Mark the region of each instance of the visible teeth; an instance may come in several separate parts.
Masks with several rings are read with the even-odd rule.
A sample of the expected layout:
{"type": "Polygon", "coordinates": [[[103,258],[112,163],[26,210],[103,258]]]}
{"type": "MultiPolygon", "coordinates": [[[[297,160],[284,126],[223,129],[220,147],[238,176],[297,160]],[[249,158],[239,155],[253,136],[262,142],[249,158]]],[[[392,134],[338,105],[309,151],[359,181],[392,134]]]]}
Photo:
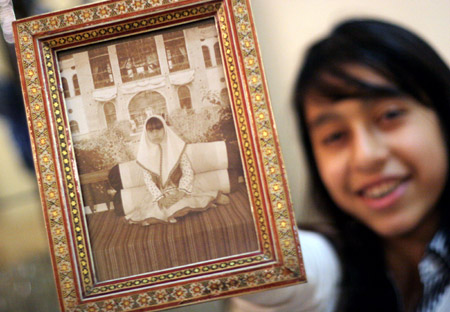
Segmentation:
{"type": "Polygon", "coordinates": [[[363,195],[364,197],[373,198],[380,198],[387,195],[388,194],[395,190],[396,188],[401,182],[400,180],[395,180],[397,181],[391,181],[382,183],[364,190],[363,191],[363,195]]]}

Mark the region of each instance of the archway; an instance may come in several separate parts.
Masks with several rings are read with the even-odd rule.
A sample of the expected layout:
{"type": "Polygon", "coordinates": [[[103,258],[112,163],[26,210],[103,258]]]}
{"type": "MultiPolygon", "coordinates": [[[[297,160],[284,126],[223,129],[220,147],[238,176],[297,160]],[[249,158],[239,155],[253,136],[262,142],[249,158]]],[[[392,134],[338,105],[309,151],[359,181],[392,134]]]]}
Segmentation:
{"type": "Polygon", "coordinates": [[[65,98],[69,98],[70,96],[70,94],[68,82],[66,78],[64,77],[62,77],[62,84],[64,95],[65,98]]]}
{"type": "Polygon", "coordinates": [[[80,132],[79,126],[77,121],[73,120],[69,122],[69,124],[72,134],[76,134],[80,132]]]}
{"type": "Polygon", "coordinates": [[[117,119],[116,114],[116,110],[114,105],[112,102],[108,102],[104,104],[103,108],[107,125],[108,129],[109,128],[114,124],[117,119]]]}
{"type": "Polygon", "coordinates": [[[80,95],[80,88],[78,80],[78,78],[77,74],[75,74],[72,79],[73,85],[74,85],[75,95],[76,96],[80,95]]]}
{"type": "Polygon", "coordinates": [[[214,51],[216,62],[217,66],[218,65],[222,64],[222,60],[220,50],[219,44],[217,41],[214,45],[214,51]]]}
{"type": "Polygon", "coordinates": [[[181,109],[188,109],[192,108],[192,103],[190,91],[188,87],[184,86],[180,86],[178,90],[178,95],[181,109]]]}
{"type": "Polygon", "coordinates": [[[160,115],[166,118],[168,114],[167,109],[166,101],[164,97],[159,93],[154,91],[143,91],[132,98],[129,104],[128,111],[129,109],[130,120],[132,123],[133,128],[137,130],[141,128],[146,119],[150,115],[160,115]]]}
{"type": "Polygon", "coordinates": [[[205,65],[206,68],[212,67],[212,64],[210,52],[208,47],[203,45],[202,47],[202,51],[205,65]]]}

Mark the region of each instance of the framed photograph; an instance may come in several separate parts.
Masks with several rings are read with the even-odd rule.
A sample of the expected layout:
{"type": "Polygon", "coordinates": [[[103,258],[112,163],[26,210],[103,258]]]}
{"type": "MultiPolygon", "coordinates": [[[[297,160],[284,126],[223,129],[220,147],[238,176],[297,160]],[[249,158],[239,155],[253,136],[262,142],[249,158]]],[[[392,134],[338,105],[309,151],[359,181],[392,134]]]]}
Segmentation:
{"type": "Polygon", "coordinates": [[[285,173],[248,0],[111,0],[20,20],[14,23],[16,47],[36,169],[60,304],[63,311],[142,311],[159,310],[304,282],[306,277],[285,173]]]}

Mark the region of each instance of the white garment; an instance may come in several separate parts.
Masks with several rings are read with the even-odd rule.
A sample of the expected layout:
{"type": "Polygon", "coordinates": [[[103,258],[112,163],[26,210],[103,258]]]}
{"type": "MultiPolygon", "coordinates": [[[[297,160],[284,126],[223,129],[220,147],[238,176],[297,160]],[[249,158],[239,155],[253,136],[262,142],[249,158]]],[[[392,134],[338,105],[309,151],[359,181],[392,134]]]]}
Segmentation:
{"type": "Polygon", "coordinates": [[[308,283],[301,284],[238,297],[231,299],[230,312],[326,312],[334,310],[339,296],[339,289],[338,285],[341,279],[342,274],[339,259],[332,245],[320,234],[300,230],[299,235],[308,283]]]}
{"type": "Polygon", "coordinates": [[[450,309],[450,286],[447,286],[438,303],[435,308],[435,312],[448,312],[450,309]]]}
{"type": "Polygon", "coordinates": [[[153,223],[166,222],[173,222],[175,218],[181,217],[187,214],[191,211],[201,211],[209,208],[218,195],[218,190],[210,191],[205,191],[194,185],[194,173],[188,157],[184,151],[186,143],[174,133],[161,116],[152,116],[144,123],[144,127],[139,146],[137,157],[137,163],[142,167],[144,179],[148,192],[140,202],[125,213],[125,219],[132,223],[138,223],[144,225],[149,225],[153,223]],[[164,136],[159,144],[152,142],[149,137],[146,128],[147,121],[151,118],[156,118],[160,120],[164,128],[164,136]],[[164,197],[169,198],[177,194],[179,190],[185,194],[174,203],[171,203],[169,207],[161,206],[158,201],[164,197]],[[178,168],[181,172],[181,177],[174,179],[178,168]]]}
{"type": "Polygon", "coordinates": [[[170,174],[171,174],[176,166],[177,166],[184,151],[186,144],[170,127],[168,127],[164,119],[161,116],[155,115],[150,117],[145,121],[137,155],[137,162],[145,169],[155,175],[160,177],[162,185],[166,184],[170,174]],[[146,127],[147,122],[153,118],[158,119],[163,124],[164,132],[164,137],[162,142],[158,144],[153,143],[150,139],[147,132],[146,127]]]}

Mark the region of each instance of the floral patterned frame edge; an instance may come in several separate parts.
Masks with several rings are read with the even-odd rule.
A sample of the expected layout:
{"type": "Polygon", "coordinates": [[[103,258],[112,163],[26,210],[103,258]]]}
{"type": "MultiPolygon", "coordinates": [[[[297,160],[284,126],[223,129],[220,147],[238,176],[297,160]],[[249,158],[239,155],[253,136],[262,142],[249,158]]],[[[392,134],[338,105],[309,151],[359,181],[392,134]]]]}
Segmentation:
{"type": "Polygon", "coordinates": [[[282,157],[262,66],[249,0],[108,0],[71,9],[18,20],[13,24],[19,68],[35,165],[61,311],[154,311],[223,298],[307,281],[282,157]],[[69,125],[57,67],[57,51],[70,47],[86,46],[115,38],[130,36],[137,33],[192,23],[206,18],[214,18],[217,27],[226,81],[236,127],[258,241],[260,248],[256,252],[173,269],[162,273],[154,272],[100,283],[95,280],[81,204],[82,198],[69,125]]]}

